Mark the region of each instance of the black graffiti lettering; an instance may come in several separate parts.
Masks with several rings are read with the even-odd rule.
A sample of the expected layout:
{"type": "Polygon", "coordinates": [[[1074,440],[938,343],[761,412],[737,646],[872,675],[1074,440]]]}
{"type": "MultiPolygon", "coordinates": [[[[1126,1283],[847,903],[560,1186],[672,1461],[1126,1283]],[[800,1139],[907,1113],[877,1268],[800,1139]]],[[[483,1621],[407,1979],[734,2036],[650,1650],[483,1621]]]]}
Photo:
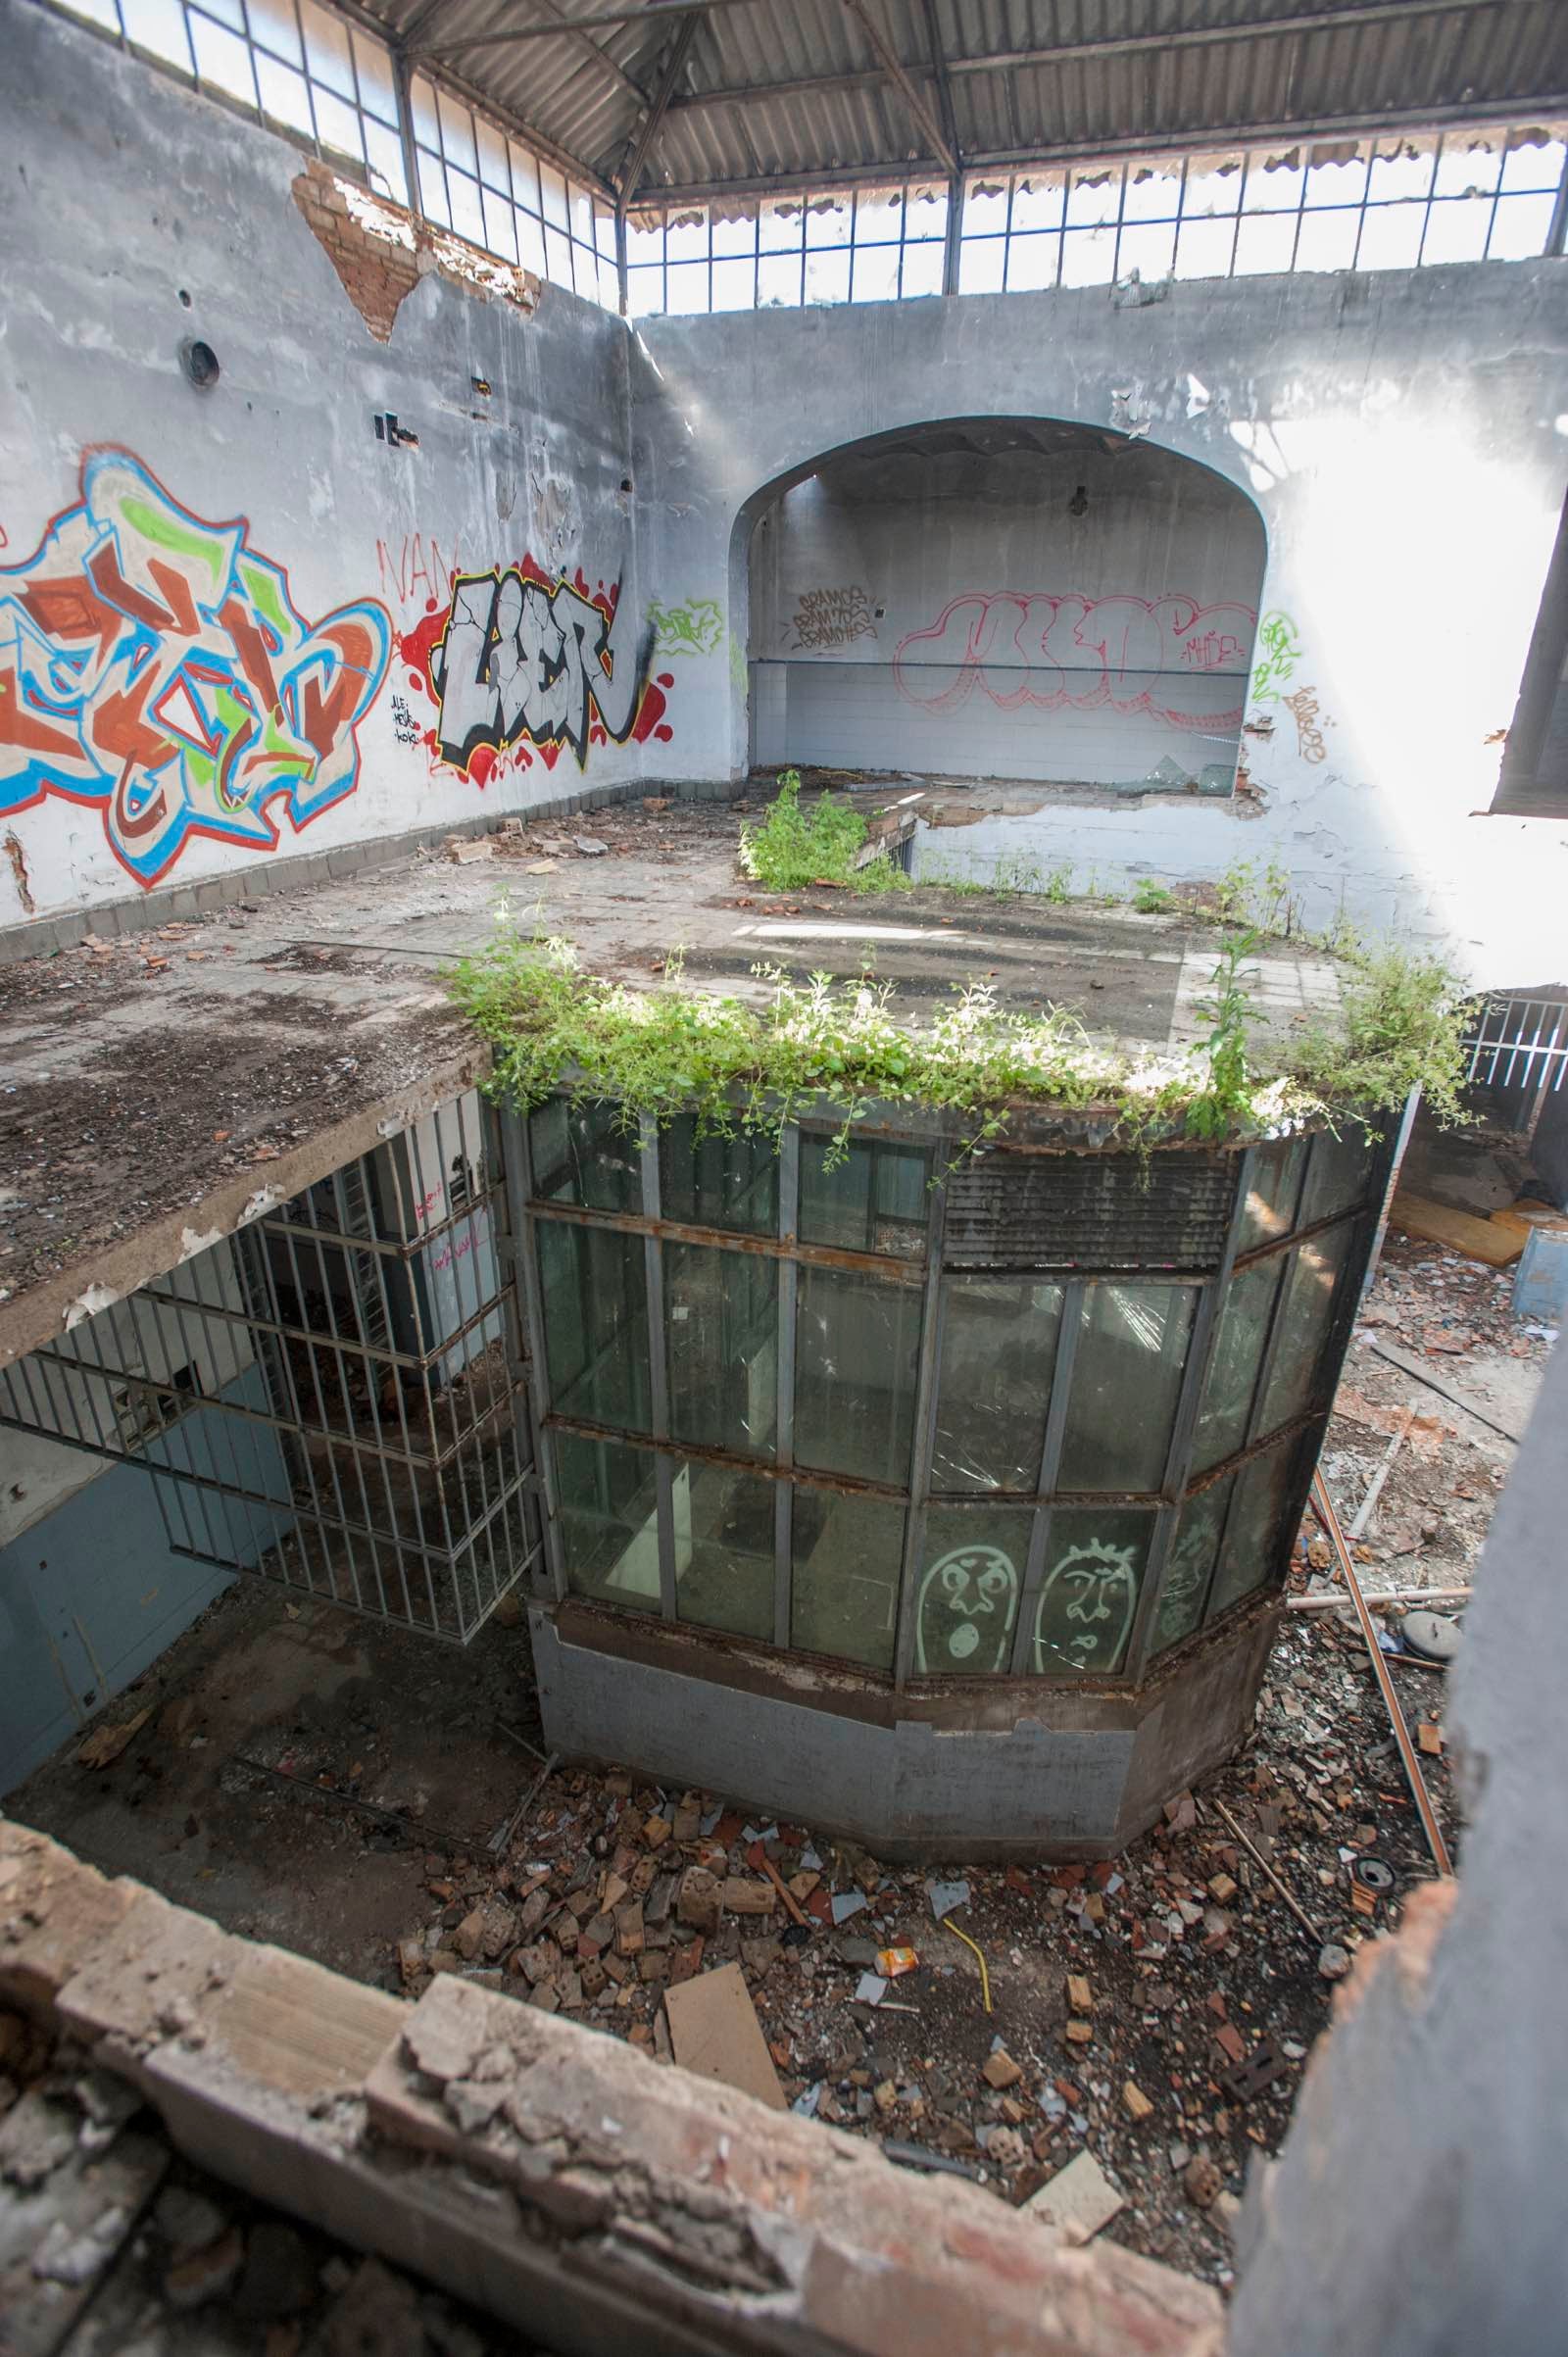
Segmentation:
{"type": "Polygon", "coordinates": [[[624,742],[631,732],[652,651],[653,633],[648,629],[635,650],[629,642],[631,622],[618,601],[613,620],[563,577],[552,591],[512,568],[457,577],[446,632],[431,659],[431,678],[439,699],[438,741],[444,759],[463,768],[481,745],[501,751],[520,741],[570,745],[580,766],[586,763],[594,713],[613,742],[624,742]]]}

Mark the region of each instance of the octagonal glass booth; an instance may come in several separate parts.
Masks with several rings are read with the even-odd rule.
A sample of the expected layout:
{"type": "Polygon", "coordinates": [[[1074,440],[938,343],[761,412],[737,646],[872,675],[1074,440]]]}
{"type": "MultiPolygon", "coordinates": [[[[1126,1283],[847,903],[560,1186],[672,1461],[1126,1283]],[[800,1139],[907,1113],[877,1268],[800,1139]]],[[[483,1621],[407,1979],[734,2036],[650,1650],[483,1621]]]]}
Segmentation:
{"type": "Polygon", "coordinates": [[[1391,1149],[1353,1124],[1216,1151],[1178,1144],[1140,1155],[1100,1146],[1085,1118],[1016,1120],[997,1147],[958,1156],[933,1124],[858,1120],[846,1153],[829,1126],[700,1138],[690,1120],[627,1131],[614,1108],[554,1100],[509,1124],[549,1545],[531,1620],[547,1742],[564,1755],[600,1757],[858,1840],[885,1856],[1094,1855],[1115,1850],[1247,1732],[1275,1622],[1277,1600],[1378,1222],[1391,1149]]]}

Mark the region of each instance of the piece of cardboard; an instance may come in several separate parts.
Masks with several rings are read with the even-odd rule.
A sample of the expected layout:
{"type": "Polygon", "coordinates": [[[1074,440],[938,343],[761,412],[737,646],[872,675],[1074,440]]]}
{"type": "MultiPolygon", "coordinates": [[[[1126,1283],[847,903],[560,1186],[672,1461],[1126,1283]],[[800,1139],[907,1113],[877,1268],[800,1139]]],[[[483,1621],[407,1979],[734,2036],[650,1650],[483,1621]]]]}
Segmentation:
{"type": "Polygon", "coordinates": [[[674,2059],[685,2070],[729,2085],[781,2111],[787,2105],[739,1964],[731,1962],[667,1989],[664,2001],[674,2059]]]}

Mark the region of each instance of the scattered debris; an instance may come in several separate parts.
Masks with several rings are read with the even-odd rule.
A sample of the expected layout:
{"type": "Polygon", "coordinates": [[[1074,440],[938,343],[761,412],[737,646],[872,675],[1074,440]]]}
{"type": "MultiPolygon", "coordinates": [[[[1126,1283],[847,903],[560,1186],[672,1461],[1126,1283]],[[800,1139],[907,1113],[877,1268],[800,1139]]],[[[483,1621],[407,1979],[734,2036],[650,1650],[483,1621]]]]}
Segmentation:
{"type": "Polygon", "coordinates": [[[150,1706],[136,1713],[131,1719],[118,1726],[101,1724],[88,1736],[75,1754],[77,1764],[93,1769],[101,1769],[111,1764],[120,1757],[153,1713],[150,1706]]]}

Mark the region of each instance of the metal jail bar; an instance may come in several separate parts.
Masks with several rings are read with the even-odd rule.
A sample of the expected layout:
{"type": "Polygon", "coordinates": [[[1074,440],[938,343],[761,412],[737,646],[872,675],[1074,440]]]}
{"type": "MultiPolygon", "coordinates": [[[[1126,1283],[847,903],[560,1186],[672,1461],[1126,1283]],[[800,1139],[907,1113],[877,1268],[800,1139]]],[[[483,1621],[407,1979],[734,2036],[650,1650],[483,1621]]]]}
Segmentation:
{"type": "Polygon", "coordinates": [[[148,1471],[172,1551],[275,1581],[373,1618],[466,1644],[541,1552],[524,1331],[515,1292],[513,1230],[494,1116],[468,1094],[0,1374],[0,1423],[148,1471]]]}

